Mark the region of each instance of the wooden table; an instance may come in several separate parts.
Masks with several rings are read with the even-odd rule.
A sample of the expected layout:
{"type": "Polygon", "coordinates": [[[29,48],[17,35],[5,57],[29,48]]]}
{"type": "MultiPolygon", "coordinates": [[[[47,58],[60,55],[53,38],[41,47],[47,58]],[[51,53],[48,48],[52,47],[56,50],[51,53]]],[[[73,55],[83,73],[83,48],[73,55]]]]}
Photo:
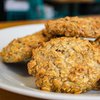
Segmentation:
{"type": "Polygon", "coordinates": [[[40,99],[26,96],[14,93],[6,91],[7,90],[0,89],[0,100],[43,100],[45,99],[40,99]]]}
{"type": "Polygon", "coordinates": [[[37,20],[33,21],[29,20],[31,21],[20,21],[8,22],[0,22],[0,29],[9,27],[14,26],[23,25],[30,24],[34,24],[45,23],[47,21],[45,20],[37,20]]]}

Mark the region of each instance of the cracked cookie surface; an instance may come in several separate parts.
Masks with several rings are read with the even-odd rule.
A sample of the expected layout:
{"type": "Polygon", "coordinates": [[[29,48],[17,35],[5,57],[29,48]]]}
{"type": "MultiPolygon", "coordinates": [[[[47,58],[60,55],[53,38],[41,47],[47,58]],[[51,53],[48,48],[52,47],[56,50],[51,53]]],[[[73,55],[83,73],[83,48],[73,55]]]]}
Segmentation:
{"type": "Polygon", "coordinates": [[[70,93],[80,93],[85,92],[88,90],[94,89],[96,86],[97,81],[100,79],[100,50],[90,43],[89,41],[80,39],[81,38],[71,38],[63,37],[61,38],[57,38],[53,39],[46,43],[45,43],[40,47],[33,50],[33,58],[28,64],[28,68],[29,74],[30,74],[36,77],[36,86],[42,90],[49,91],[59,92],[70,93]]]}
{"type": "Polygon", "coordinates": [[[87,18],[71,17],[64,17],[66,18],[61,18],[56,20],[52,20],[48,21],[45,25],[47,32],[49,35],[47,36],[59,36],[74,37],[72,36],[77,37],[87,37],[96,38],[100,36],[100,19],[98,18],[87,18]]]}
{"type": "Polygon", "coordinates": [[[15,39],[9,43],[6,47],[3,48],[0,55],[1,55],[3,62],[10,63],[14,63],[23,61],[30,58],[32,53],[32,49],[37,47],[42,43],[40,42],[44,42],[48,40],[49,39],[45,36],[44,35],[44,30],[40,30],[42,31],[37,32],[34,34],[29,35],[21,38],[15,39]]]}

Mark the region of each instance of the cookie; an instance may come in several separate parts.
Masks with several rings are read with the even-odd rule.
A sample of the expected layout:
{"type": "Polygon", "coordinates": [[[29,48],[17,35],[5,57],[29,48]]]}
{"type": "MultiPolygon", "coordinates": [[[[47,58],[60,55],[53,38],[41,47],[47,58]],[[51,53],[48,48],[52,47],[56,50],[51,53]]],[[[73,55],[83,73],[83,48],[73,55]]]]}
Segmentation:
{"type": "Polygon", "coordinates": [[[99,18],[87,18],[71,17],[64,17],[66,18],[61,18],[56,20],[52,20],[48,21],[45,25],[47,32],[49,35],[47,35],[52,37],[55,36],[59,36],[74,37],[85,37],[96,38],[100,36],[100,22],[99,18]]]}
{"type": "Polygon", "coordinates": [[[48,41],[48,39],[44,34],[44,30],[40,31],[34,34],[26,36],[21,38],[15,39],[8,44],[7,46],[2,49],[1,54],[1,55],[3,62],[10,63],[14,63],[23,61],[28,59],[31,58],[32,50],[34,48],[38,47],[41,43],[42,42],[48,41]]]}
{"type": "Polygon", "coordinates": [[[80,93],[85,92],[88,90],[95,89],[96,85],[96,84],[100,78],[100,49],[96,48],[94,44],[93,46],[89,41],[80,39],[81,38],[73,38],[63,37],[61,38],[57,38],[53,39],[48,42],[44,43],[41,47],[34,49],[32,55],[33,55],[33,59],[28,63],[28,71],[31,75],[35,76],[36,80],[36,85],[39,89],[47,91],[59,92],[70,93],[80,93]]]}

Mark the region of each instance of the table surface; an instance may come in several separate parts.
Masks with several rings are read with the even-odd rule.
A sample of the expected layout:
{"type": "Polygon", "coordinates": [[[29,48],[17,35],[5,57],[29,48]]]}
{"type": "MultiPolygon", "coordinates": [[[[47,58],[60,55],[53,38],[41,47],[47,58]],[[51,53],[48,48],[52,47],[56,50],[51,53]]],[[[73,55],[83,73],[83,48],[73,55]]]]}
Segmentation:
{"type": "Polygon", "coordinates": [[[0,22],[0,29],[9,27],[22,25],[31,24],[37,24],[44,23],[48,20],[31,20],[29,21],[16,21],[12,22],[14,21],[10,22],[0,22]]]}
{"type": "MultiPolygon", "coordinates": [[[[42,99],[32,98],[33,97],[23,96],[24,95],[16,94],[16,93],[8,92],[9,91],[3,90],[3,89],[0,89],[0,100],[41,100],[42,99]]],[[[46,20],[35,20],[35,21],[15,21],[15,22],[0,22],[0,29],[7,28],[7,27],[18,26],[18,25],[26,25],[26,24],[39,24],[39,23],[45,23],[46,22],[46,20]]],[[[99,17],[100,18],[100,16],[93,16],[93,17],[99,17]]],[[[43,99],[42,100],[43,100],[43,99]]]]}

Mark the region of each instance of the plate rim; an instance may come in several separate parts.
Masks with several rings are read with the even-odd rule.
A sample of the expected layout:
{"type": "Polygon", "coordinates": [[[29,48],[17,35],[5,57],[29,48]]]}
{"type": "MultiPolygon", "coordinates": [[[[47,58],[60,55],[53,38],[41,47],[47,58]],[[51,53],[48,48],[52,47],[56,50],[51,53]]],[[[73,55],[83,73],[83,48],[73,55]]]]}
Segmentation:
{"type": "Polygon", "coordinates": [[[70,99],[81,100],[79,99],[84,100],[84,99],[89,100],[100,100],[100,96],[96,95],[92,95],[88,94],[90,95],[76,94],[70,94],[62,93],[48,92],[37,89],[34,89],[30,88],[30,90],[27,90],[23,88],[20,88],[20,89],[16,87],[9,85],[0,83],[0,87],[5,90],[15,93],[27,96],[41,98],[42,97],[44,99],[55,99],[55,100],[59,98],[61,100],[70,99]]]}

